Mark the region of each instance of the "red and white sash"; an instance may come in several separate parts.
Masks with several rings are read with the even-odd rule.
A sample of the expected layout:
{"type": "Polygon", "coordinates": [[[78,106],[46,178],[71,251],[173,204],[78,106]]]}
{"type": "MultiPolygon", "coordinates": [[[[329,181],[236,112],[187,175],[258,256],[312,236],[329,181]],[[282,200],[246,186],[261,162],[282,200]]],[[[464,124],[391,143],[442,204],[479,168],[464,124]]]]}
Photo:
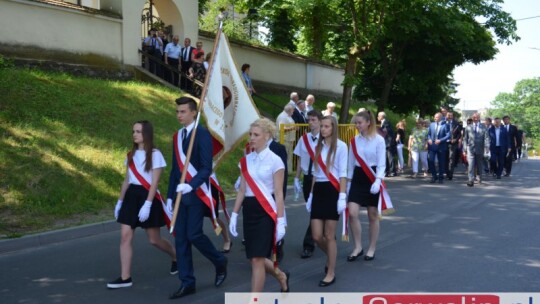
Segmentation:
{"type": "MultiPolygon", "coordinates": [[[[340,184],[339,179],[330,171],[332,170],[327,170],[327,166],[322,158],[322,153],[318,156],[317,162],[320,168],[325,174],[328,179],[339,194],[340,192],[340,184]]],[[[347,207],[346,206],[344,213],[344,217],[342,223],[342,241],[349,241],[348,232],[348,216],[349,212],[347,207]]]]}
{"type": "Polygon", "coordinates": [[[251,174],[247,165],[247,159],[245,155],[240,161],[240,166],[242,175],[253,192],[257,200],[265,211],[269,216],[273,220],[275,229],[274,228],[273,238],[272,259],[274,262],[274,267],[278,268],[277,267],[277,258],[276,260],[277,248],[276,244],[277,242],[276,238],[277,224],[277,207],[276,202],[272,196],[271,192],[267,189],[262,181],[257,180],[256,176],[251,174]]]}
{"type": "MultiPolygon", "coordinates": [[[[220,230],[216,219],[215,208],[217,202],[213,199],[212,194],[210,188],[211,180],[209,184],[203,183],[195,191],[195,193],[210,210],[212,217],[211,221],[216,234],[219,234],[220,230]]],[[[183,150],[181,137],[181,133],[177,131],[173,137],[174,149],[174,153],[180,172],[182,172],[185,164],[186,156],[183,150]]],[[[189,163],[188,167],[185,181],[187,182],[191,181],[193,177],[197,174],[197,171],[191,163],[189,163]]],[[[215,183],[219,185],[216,178],[215,183]]]]}
{"type": "MultiPolygon", "coordinates": [[[[384,181],[381,181],[380,193],[378,203],[378,212],[380,218],[384,214],[386,215],[395,212],[389,195],[387,191],[387,187],[384,181]]],[[[356,160],[357,160],[365,174],[366,174],[372,183],[376,180],[375,174],[370,166],[368,166],[358,153],[356,145],[355,136],[351,140],[351,144],[352,150],[356,160]]]]}
{"type": "MultiPolygon", "coordinates": [[[[133,158],[128,164],[129,169],[137,179],[142,186],[148,191],[150,191],[151,184],[140,174],[133,160],[133,158]]],[[[170,229],[171,220],[173,215],[173,214],[168,212],[166,206],[165,202],[158,189],[156,189],[155,198],[156,198],[161,202],[163,215],[166,224],[169,229],[170,229]]],[[[128,154],[128,160],[129,158],[129,152],[128,154]]]]}

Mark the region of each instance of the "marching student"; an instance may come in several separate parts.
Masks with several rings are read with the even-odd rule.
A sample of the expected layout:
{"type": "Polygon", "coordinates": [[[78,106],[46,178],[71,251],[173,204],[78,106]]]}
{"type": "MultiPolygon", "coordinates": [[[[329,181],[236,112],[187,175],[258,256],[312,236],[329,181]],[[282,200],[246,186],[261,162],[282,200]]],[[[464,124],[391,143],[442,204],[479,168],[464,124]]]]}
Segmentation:
{"type": "Polygon", "coordinates": [[[213,212],[209,182],[212,171],[212,143],[209,131],[196,122],[197,113],[197,104],[195,100],[189,97],[181,97],[176,100],[176,114],[178,121],[184,126],[173,135],[173,153],[167,200],[167,210],[173,210],[173,201],[180,192],[182,194],[178,211],[178,218],[175,223],[175,241],[176,251],[179,258],[178,268],[181,284],[177,291],[170,295],[170,300],[186,296],[196,292],[196,279],[194,273],[192,250],[192,245],[196,248],[214,265],[216,273],[214,283],[217,288],[224,282],[227,276],[227,258],[215,248],[211,241],[203,232],[203,220],[206,206],[213,212]],[[186,159],[190,141],[196,129],[196,134],[193,143],[191,156],[187,165],[187,175],[184,183],[179,183],[183,169],[186,164],[186,159]]]}
{"type": "Polygon", "coordinates": [[[353,252],[346,259],[350,262],[354,261],[364,254],[361,239],[361,225],[359,217],[359,210],[360,206],[367,208],[369,223],[369,247],[363,260],[372,261],[375,257],[376,246],[379,234],[379,222],[378,205],[382,180],[384,179],[386,167],[386,148],[385,139],[377,133],[374,116],[368,111],[356,113],[355,118],[356,127],[359,134],[353,138],[349,149],[348,168],[348,177],[350,181],[348,196],[348,202],[349,217],[351,224],[351,230],[353,234],[355,245],[353,252]]]}
{"type": "Polygon", "coordinates": [[[267,118],[261,118],[252,123],[250,127],[250,146],[253,151],[240,159],[241,180],[230,221],[229,227],[231,235],[238,236],[237,229],[238,213],[242,207],[243,225],[243,231],[245,240],[246,256],[250,260],[252,268],[251,288],[252,292],[259,292],[263,290],[267,272],[275,277],[281,285],[281,292],[289,292],[289,281],[290,273],[281,271],[277,266],[276,259],[277,243],[284,237],[286,224],[283,191],[283,185],[285,166],[283,160],[268,147],[268,143],[275,132],[275,124],[267,118]]]}
{"type": "Polygon", "coordinates": [[[172,261],[170,273],[177,274],[176,254],[175,250],[169,242],[161,237],[159,228],[165,225],[163,200],[157,189],[161,173],[166,164],[162,153],[154,147],[153,138],[153,125],[148,121],[138,121],[132,127],[133,145],[131,150],[128,154],[125,162],[127,166],[126,174],[114,212],[115,217],[121,225],[120,257],[121,263],[121,276],[117,279],[108,283],[106,287],[114,289],[132,286],[131,271],[131,265],[133,253],[132,243],[135,227],[142,227],[146,232],[149,242],[156,247],[169,255],[172,261]]]}
{"type": "Polygon", "coordinates": [[[347,145],[342,141],[338,139],[338,127],[337,120],[332,116],[327,116],[322,118],[321,123],[320,136],[317,143],[313,173],[313,181],[310,194],[306,204],[306,209],[310,212],[312,236],[314,240],[321,249],[327,256],[325,268],[326,275],[319,283],[319,287],[326,287],[332,285],[336,280],[335,269],[337,253],[337,248],[335,234],[336,228],[340,215],[346,208],[347,164],[347,145]]]}
{"type": "MultiPolygon", "coordinates": [[[[310,132],[305,134],[299,139],[294,151],[294,154],[300,158],[297,164],[296,175],[294,179],[294,183],[295,191],[298,193],[302,192],[306,202],[308,200],[311,189],[313,177],[313,165],[315,156],[315,152],[319,137],[321,120],[324,116],[316,110],[308,111],[308,121],[310,132]],[[303,180],[301,185],[300,181],[300,177],[303,173],[303,180]]],[[[312,236],[311,225],[311,218],[303,240],[303,251],[301,255],[302,259],[310,258],[312,256],[315,246],[312,236]]]]}

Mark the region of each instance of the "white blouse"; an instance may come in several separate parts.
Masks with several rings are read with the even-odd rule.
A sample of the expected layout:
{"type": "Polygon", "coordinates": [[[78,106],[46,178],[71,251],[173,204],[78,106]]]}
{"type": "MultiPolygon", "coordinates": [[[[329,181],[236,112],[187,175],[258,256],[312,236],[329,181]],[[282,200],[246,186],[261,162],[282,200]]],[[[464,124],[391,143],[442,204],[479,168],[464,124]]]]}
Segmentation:
{"type": "MultiPolygon", "coordinates": [[[[337,142],[337,147],[335,157],[333,164],[331,168],[329,168],[331,173],[337,178],[347,177],[347,145],[342,141],[338,139],[337,142]]],[[[313,171],[313,175],[316,182],[324,182],[329,181],[324,171],[317,165],[316,169],[314,163],[313,171]]],[[[326,165],[326,158],[329,152],[329,146],[327,146],[323,140],[322,142],[323,146],[320,154],[323,161],[326,165]]]]}
{"type": "MultiPolygon", "coordinates": [[[[300,138],[294,150],[294,154],[300,157],[300,165],[304,175],[307,175],[309,167],[310,157],[309,153],[306,146],[305,147],[304,140],[300,138]]],[[[314,154],[315,154],[317,142],[320,134],[319,133],[315,135],[315,140],[313,140],[312,135],[313,137],[312,133],[307,133],[308,141],[314,154]]],[[[313,168],[312,166],[312,172],[313,170],[314,166],[313,168]]]]}
{"type": "MultiPolygon", "coordinates": [[[[278,171],[285,168],[283,162],[279,156],[274,153],[267,147],[259,153],[254,151],[247,155],[246,158],[247,168],[249,169],[249,173],[253,176],[253,178],[261,181],[271,194],[275,193],[274,192],[274,184],[273,175],[278,171]]],[[[246,189],[245,196],[250,197],[255,196],[252,190],[246,182],[246,189]]]]}
{"type": "MultiPolygon", "coordinates": [[[[143,150],[136,150],[135,155],[134,153],[133,160],[135,165],[140,175],[143,176],[146,181],[151,184],[152,182],[152,170],[147,172],[144,170],[145,166],[146,156],[146,152],[143,150]]],[[[158,149],[154,149],[152,155],[152,169],[162,168],[166,167],[166,163],[162,154],[158,149]]],[[[128,169],[128,179],[130,184],[141,185],[141,184],[134,174],[128,169]]],[[[124,163],[127,167],[127,156],[124,163]]]]}
{"type": "MultiPolygon", "coordinates": [[[[376,166],[376,178],[384,179],[386,167],[386,147],[384,138],[377,133],[373,138],[366,138],[360,134],[354,137],[354,141],[358,153],[367,165],[371,167],[376,166]]],[[[351,146],[349,149],[348,174],[348,178],[352,179],[355,166],[360,167],[361,166],[356,159],[351,146]]]]}

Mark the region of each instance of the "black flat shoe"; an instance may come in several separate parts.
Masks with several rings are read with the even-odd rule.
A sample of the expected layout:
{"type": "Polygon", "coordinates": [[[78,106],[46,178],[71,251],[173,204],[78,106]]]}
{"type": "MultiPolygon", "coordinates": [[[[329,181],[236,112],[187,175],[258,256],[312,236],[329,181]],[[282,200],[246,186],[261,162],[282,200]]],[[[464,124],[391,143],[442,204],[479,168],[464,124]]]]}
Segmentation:
{"type": "Polygon", "coordinates": [[[196,291],[195,287],[186,287],[182,286],[175,292],[169,296],[169,299],[175,299],[179,298],[192,294],[194,294],[196,291]]]}
{"type": "Polygon", "coordinates": [[[233,243],[231,240],[230,243],[229,249],[223,249],[222,248],[221,253],[229,253],[231,251],[233,244],[233,243]]]}
{"type": "Polygon", "coordinates": [[[309,249],[304,249],[301,255],[301,259],[305,259],[309,258],[313,255],[313,251],[307,250],[309,249]]]}
{"type": "Polygon", "coordinates": [[[288,293],[290,290],[289,284],[290,272],[286,271],[287,272],[284,272],[286,276],[286,283],[287,289],[285,290],[281,289],[281,292],[284,293],[288,293]]]}
{"type": "Polygon", "coordinates": [[[364,258],[365,261],[371,261],[375,259],[375,258],[374,254],[373,256],[369,256],[367,254],[364,258]]]}
{"type": "Polygon", "coordinates": [[[351,255],[347,257],[347,261],[350,262],[352,262],[356,260],[364,254],[363,248],[357,255],[351,255]]]}
{"type": "Polygon", "coordinates": [[[331,285],[335,283],[336,279],[336,277],[335,277],[329,282],[327,282],[323,280],[320,281],[318,286],[321,287],[326,287],[331,285]]]}

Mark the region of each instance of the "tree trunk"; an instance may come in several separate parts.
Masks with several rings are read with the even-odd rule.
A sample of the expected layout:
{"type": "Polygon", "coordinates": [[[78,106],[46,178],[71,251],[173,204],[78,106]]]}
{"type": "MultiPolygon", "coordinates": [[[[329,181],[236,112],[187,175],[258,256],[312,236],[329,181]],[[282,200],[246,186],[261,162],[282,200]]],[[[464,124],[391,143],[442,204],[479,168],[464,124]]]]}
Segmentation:
{"type": "Polygon", "coordinates": [[[377,103],[377,112],[379,112],[384,111],[388,102],[390,92],[393,81],[393,79],[385,77],[385,81],[383,89],[381,93],[381,95],[380,99],[377,103]]]}
{"type": "Polygon", "coordinates": [[[345,124],[349,122],[349,111],[352,93],[352,87],[353,89],[352,83],[354,78],[354,74],[356,70],[357,58],[355,55],[349,53],[347,62],[345,68],[345,75],[343,83],[343,91],[339,123],[345,124]]]}

